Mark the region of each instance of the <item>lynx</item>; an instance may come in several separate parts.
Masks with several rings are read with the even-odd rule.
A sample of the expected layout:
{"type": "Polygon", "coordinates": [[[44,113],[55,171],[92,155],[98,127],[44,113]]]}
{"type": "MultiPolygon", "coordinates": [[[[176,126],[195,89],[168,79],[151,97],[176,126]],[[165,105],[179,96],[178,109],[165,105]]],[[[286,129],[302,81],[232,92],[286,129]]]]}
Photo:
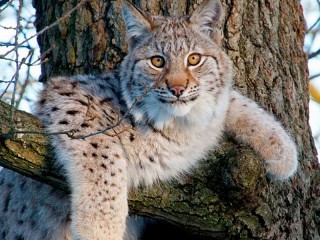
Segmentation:
{"type": "Polygon", "coordinates": [[[151,16],[134,7],[131,3],[124,1],[122,8],[126,29],[128,44],[128,53],[117,70],[97,76],[91,75],[52,78],[45,88],[38,103],[38,115],[49,132],[69,131],[74,133],[55,135],[50,138],[58,163],[65,170],[71,189],[70,196],[54,188],[19,175],[8,170],[2,170],[0,177],[0,229],[1,239],[55,239],[108,240],[139,239],[139,235],[130,237],[126,233],[126,224],[128,213],[127,194],[131,189],[141,185],[150,185],[159,180],[163,181],[173,178],[177,178],[197,165],[209,152],[217,146],[224,132],[249,145],[263,157],[267,173],[276,179],[286,179],[293,175],[297,168],[297,153],[295,144],[280,124],[274,118],[255,103],[232,88],[232,63],[221,47],[221,39],[218,27],[223,17],[222,6],[218,0],[205,0],[190,16],[178,17],[151,16]]]}

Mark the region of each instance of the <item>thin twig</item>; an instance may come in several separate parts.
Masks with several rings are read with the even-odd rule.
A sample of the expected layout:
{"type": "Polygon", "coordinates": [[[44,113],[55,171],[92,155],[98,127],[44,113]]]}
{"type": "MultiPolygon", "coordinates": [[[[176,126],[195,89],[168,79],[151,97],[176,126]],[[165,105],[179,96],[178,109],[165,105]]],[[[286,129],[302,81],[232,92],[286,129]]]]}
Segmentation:
{"type": "Polygon", "coordinates": [[[10,0],[1,10],[0,8],[0,13],[4,11],[5,9],[11,5],[12,5],[13,0],[10,0]]]}
{"type": "Polygon", "coordinates": [[[14,74],[8,82],[7,80],[8,83],[2,94],[0,96],[0,100],[1,100],[3,96],[4,96],[8,89],[11,84],[14,83],[15,76],[14,74]]]}
{"type": "MultiPolygon", "coordinates": [[[[6,58],[1,58],[4,60],[11,62],[15,62],[16,64],[17,60],[16,59],[6,58]]],[[[26,63],[23,63],[25,65],[29,67],[35,66],[28,63],[24,62],[26,63]]],[[[18,61],[18,63],[22,63],[21,61],[18,61]]]]}
{"type": "Polygon", "coordinates": [[[309,80],[316,79],[314,78],[320,77],[320,73],[319,73],[317,74],[316,74],[312,76],[309,77],[309,80]]]}
{"type": "Polygon", "coordinates": [[[4,80],[0,80],[0,83],[10,83],[11,81],[4,80]]]}
{"type": "MultiPolygon", "coordinates": [[[[30,67],[37,66],[41,64],[41,62],[39,63],[35,63],[41,59],[38,59],[36,60],[32,63],[28,63],[20,61],[18,61],[19,63],[24,65],[28,67],[30,67]]],[[[16,62],[16,61],[15,59],[5,58],[1,58],[4,60],[12,62],[16,62]]],[[[31,51],[35,51],[33,50],[35,49],[31,50],[31,51]]]]}
{"type": "Polygon", "coordinates": [[[29,86],[30,80],[30,71],[31,65],[30,63],[32,59],[32,56],[34,52],[32,50],[32,54],[31,52],[30,57],[28,57],[29,61],[29,65],[27,69],[26,78],[22,85],[21,86],[20,94],[18,100],[16,101],[15,108],[17,108],[18,109],[22,99],[24,98],[24,95],[26,91],[28,84],[29,86]]]}
{"type": "Polygon", "coordinates": [[[309,54],[308,57],[308,59],[311,59],[319,55],[320,53],[320,49],[318,49],[318,50],[314,52],[309,54]]]}
{"type": "Polygon", "coordinates": [[[320,21],[320,16],[313,25],[308,29],[306,33],[309,33],[320,21]]]}
{"type": "MultiPolygon", "coordinates": [[[[7,85],[7,86],[4,91],[0,96],[0,101],[4,95],[7,91],[9,87],[12,83],[15,84],[17,83],[15,83],[16,79],[15,81],[16,77],[16,74],[14,74],[11,79],[12,80],[6,81],[8,84],[7,85]]],[[[19,67],[17,68],[21,69],[21,66],[25,63],[26,59],[30,56],[31,52],[30,50],[28,54],[25,58],[24,57],[20,63],[19,61],[19,67]]],[[[1,81],[4,82],[6,82],[5,81],[1,81]]]]}
{"type": "Polygon", "coordinates": [[[40,54],[42,55],[37,58],[39,59],[36,59],[33,63],[32,61],[31,65],[35,65],[39,60],[41,62],[38,64],[42,64],[45,60],[46,62],[46,56],[57,46],[54,44],[52,44],[49,49],[48,49],[42,54],[40,54]]]}
{"type": "MultiPolygon", "coordinates": [[[[15,49],[16,61],[16,68],[14,85],[12,94],[10,112],[10,122],[12,125],[12,129],[14,129],[14,112],[15,108],[14,106],[15,102],[15,98],[17,86],[19,79],[19,72],[21,64],[19,64],[19,53],[18,48],[15,49]]],[[[15,45],[18,45],[19,38],[20,24],[20,18],[23,4],[23,0],[19,0],[19,5],[17,13],[16,33],[15,36],[15,45]]]]}
{"type": "Polygon", "coordinates": [[[73,139],[84,139],[90,137],[107,132],[107,131],[115,128],[121,124],[124,119],[126,119],[129,114],[131,114],[132,109],[134,108],[139,101],[136,100],[128,110],[122,117],[118,119],[116,123],[111,126],[109,126],[99,131],[94,132],[86,135],[74,136],[73,139]]]}
{"type": "Polygon", "coordinates": [[[54,132],[43,131],[31,130],[23,130],[19,131],[15,130],[12,131],[12,134],[8,133],[3,135],[8,135],[25,134],[29,134],[42,135],[47,136],[62,135],[64,134],[72,138],[74,138],[73,135],[79,130],[77,129],[70,129],[70,130],[54,132]]]}
{"type": "Polygon", "coordinates": [[[307,50],[306,51],[309,56],[314,40],[316,36],[316,34],[310,34],[312,33],[309,34],[311,39],[310,42],[310,43],[307,50]]]}
{"type": "Polygon", "coordinates": [[[16,27],[8,27],[0,25],[0,28],[2,28],[6,30],[16,30],[16,27]]]}

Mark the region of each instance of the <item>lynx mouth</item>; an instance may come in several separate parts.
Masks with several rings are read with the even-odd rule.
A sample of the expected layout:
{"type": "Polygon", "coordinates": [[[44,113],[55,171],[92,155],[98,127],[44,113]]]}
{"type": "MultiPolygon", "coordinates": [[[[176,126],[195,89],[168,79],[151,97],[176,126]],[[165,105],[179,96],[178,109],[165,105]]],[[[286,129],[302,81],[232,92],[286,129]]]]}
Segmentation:
{"type": "Polygon", "coordinates": [[[173,99],[172,98],[168,99],[164,98],[158,98],[158,99],[161,103],[168,104],[178,104],[176,105],[183,104],[187,104],[194,101],[198,98],[198,96],[194,96],[190,98],[181,98],[183,99],[179,98],[173,99]]]}

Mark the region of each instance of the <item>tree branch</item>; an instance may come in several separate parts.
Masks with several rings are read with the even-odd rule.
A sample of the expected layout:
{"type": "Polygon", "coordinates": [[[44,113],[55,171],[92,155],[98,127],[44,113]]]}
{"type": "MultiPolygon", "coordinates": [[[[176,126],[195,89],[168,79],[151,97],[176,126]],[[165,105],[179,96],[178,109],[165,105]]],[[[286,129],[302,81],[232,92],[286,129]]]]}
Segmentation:
{"type": "Polygon", "coordinates": [[[311,53],[308,55],[308,59],[312,59],[313,58],[320,54],[320,49],[319,49],[315,52],[311,53]]]}
{"type": "MultiPolygon", "coordinates": [[[[252,216],[252,212],[258,201],[252,203],[252,199],[259,199],[259,188],[266,183],[263,169],[259,160],[252,150],[244,146],[239,146],[229,140],[223,142],[219,150],[212,154],[192,173],[193,177],[185,176],[183,182],[171,181],[170,185],[163,183],[148,189],[139,189],[131,192],[129,205],[132,213],[152,217],[157,219],[164,220],[183,227],[188,231],[212,237],[224,238],[235,217],[234,213],[238,211],[244,215],[252,216]],[[233,201],[243,202],[247,209],[232,209],[233,201]]],[[[48,151],[49,146],[43,134],[35,134],[31,132],[43,132],[42,125],[35,117],[28,113],[16,110],[14,116],[14,123],[17,128],[15,138],[10,133],[10,128],[7,124],[10,120],[10,106],[0,101],[0,165],[68,192],[68,185],[63,175],[62,170],[55,167],[52,161],[52,154],[48,151]]],[[[255,224],[260,225],[259,220],[255,224]]]]}

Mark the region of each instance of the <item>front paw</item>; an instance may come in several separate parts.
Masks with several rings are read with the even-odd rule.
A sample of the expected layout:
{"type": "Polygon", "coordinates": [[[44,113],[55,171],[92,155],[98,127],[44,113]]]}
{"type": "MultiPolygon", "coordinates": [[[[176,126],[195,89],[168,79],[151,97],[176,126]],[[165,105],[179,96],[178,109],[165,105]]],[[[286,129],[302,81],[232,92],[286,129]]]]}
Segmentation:
{"type": "Polygon", "coordinates": [[[286,179],[292,176],[296,171],[298,166],[298,162],[297,151],[295,146],[293,142],[289,142],[291,143],[286,143],[286,145],[273,150],[273,154],[269,154],[268,158],[265,160],[266,168],[267,172],[270,177],[275,179],[282,180],[286,179]],[[270,155],[273,155],[272,158],[270,155]]]}

